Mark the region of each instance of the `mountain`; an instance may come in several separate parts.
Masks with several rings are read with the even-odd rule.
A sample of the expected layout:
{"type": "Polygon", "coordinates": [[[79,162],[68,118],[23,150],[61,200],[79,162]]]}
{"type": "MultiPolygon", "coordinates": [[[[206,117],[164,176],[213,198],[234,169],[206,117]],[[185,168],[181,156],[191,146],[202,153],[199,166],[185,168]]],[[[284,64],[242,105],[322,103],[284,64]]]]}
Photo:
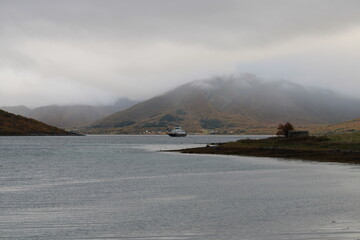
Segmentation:
{"type": "Polygon", "coordinates": [[[110,128],[117,132],[130,133],[144,131],[162,131],[178,125],[182,126],[188,131],[192,132],[213,131],[238,131],[242,129],[270,127],[275,127],[280,123],[288,121],[298,126],[305,126],[315,124],[324,124],[335,123],[351,119],[360,116],[360,100],[343,97],[331,91],[305,87],[285,80],[273,81],[265,81],[253,75],[248,74],[240,76],[220,77],[190,82],[164,94],[138,104],[128,109],[113,114],[108,117],[93,124],[92,128],[110,128]]]}
{"type": "Polygon", "coordinates": [[[113,105],[97,106],[85,105],[68,105],[66,106],[52,105],[40,107],[33,109],[28,108],[25,106],[1,107],[0,109],[16,114],[35,119],[40,121],[57,127],[69,129],[76,128],[85,127],[100,119],[101,119],[111,114],[127,108],[139,102],[138,101],[130,100],[125,98],[121,98],[116,101],[113,105]]]}
{"type": "Polygon", "coordinates": [[[333,124],[315,128],[311,131],[317,134],[338,134],[345,133],[360,132],[360,118],[357,118],[352,120],[343,122],[341,123],[333,124]]]}
{"type": "Polygon", "coordinates": [[[36,120],[32,119],[6,112],[7,111],[0,110],[0,136],[25,136],[32,135],[30,136],[41,135],[76,135],[76,134],[69,132],[63,130],[43,123],[36,120]]]}
{"type": "Polygon", "coordinates": [[[23,105],[18,105],[20,106],[10,106],[0,107],[0,109],[14,114],[24,116],[28,116],[30,115],[32,110],[29,108],[23,105]]]}

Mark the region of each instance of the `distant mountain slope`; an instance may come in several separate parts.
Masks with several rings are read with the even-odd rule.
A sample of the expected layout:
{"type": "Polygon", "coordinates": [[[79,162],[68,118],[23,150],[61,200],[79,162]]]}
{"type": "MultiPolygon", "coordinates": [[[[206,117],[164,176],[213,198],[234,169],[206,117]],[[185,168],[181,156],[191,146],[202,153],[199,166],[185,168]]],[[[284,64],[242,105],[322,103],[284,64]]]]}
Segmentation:
{"type": "Polygon", "coordinates": [[[233,130],[245,128],[251,128],[275,126],[286,121],[290,121],[298,126],[304,126],[312,124],[320,124],[335,123],[351,119],[360,116],[360,100],[345,98],[326,90],[307,88],[288,81],[265,81],[248,74],[237,77],[220,77],[208,80],[196,81],[183,85],[162,95],[136,105],[126,110],[118,112],[92,125],[95,128],[118,128],[128,132],[143,130],[164,130],[179,124],[189,131],[201,131],[205,129],[226,129],[233,130]]]}
{"type": "Polygon", "coordinates": [[[1,111],[2,110],[18,115],[25,116],[25,117],[29,116],[32,110],[29,108],[23,105],[18,105],[20,106],[12,106],[6,107],[8,106],[0,107],[1,111]]]}
{"type": "Polygon", "coordinates": [[[62,128],[69,128],[67,129],[75,128],[84,127],[89,125],[96,121],[105,117],[113,113],[127,108],[139,102],[135,101],[124,98],[120,98],[115,104],[111,105],[102,106],[80,105],[68,105],[66,106],[52,105],[40,107],[33,109],[28,108],[24,106],[2,107],[0,109],[16,114],[35,119],[48,124],[62,128]]]}
{"type": "Polygon", "coordinates": [[[352,120],[343,122],[341,123],[324,126],[319,128],[316,128],[312,131],[318,134],[336,134],[340,133],[359,132],[360,130],[360,118],[357,118],[352,120]]]}
{"type": "Polygon", "coordinates": [[[29,118],[27,118],[0,110],[0,136],[14,136],[19,135],[21,136],[34,135],[76,135],[74,134],[63,130],[43,123],[29,118]]]}

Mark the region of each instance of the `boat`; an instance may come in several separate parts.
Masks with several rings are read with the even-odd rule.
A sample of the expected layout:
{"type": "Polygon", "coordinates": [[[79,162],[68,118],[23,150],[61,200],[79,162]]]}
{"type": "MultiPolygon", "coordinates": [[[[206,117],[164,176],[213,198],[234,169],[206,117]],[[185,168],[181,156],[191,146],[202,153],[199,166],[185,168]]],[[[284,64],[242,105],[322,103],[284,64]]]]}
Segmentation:
{"type": "Polygon", "coordinates": [[[187,136],[187,134],[185,130],[184,130],[180,127],[175,127],[168,135],[172,137],[183,137],[187,136]]]}

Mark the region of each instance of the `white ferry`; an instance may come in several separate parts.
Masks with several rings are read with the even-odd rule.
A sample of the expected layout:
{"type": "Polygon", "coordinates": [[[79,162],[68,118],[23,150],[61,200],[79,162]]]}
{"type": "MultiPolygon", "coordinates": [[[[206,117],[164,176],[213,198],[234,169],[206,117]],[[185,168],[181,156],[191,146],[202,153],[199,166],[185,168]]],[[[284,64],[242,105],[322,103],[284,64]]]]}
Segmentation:
{"type": "Polygon", "coordinates": [[[168,135],[172,137],[183,137],[187,136],[187,134],[185,130],[184,130],[180,127],[175,127],[168,135]]]}

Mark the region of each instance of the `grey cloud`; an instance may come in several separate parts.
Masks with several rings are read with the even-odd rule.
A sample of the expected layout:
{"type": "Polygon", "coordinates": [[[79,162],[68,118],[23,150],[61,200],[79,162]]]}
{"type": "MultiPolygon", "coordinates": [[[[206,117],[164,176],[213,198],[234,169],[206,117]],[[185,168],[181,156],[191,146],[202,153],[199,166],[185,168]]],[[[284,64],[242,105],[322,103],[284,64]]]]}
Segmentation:
{"type": "Polygon", "coordinates": [[[313,1],[309,0],[244,1],[234,0],[213,1],[205,0],[179,0],[173,1],[159,0],[115,1],[117,0],[97,1],[92,0],[58,1],[35,0],[29,1],[17,1],[1,0],[0,5],[0,11],[1,29],[18,28],[15,33],[21,35],[19,31],[29,36],[71,38],[92,36],[97,38],[116,37],[137,41],[165,39],[176,42],[183,42],[191,44],[200,44],[219,43],[222,47],[223,43],[240,44],[251,44],[256,43],[261,44],[271,41],[284,41],[288,37],[310,34],[318,34],[335,31],[339,31],[356,26],[360,23],[360,16],[358,12],[360,2],[355,0],[336,1],[322,0],[313,1]]]}
{"type": "MultiPolygon", "coordinates": [[[[327,42],[354,29],[360,29],[360,1],[354,0],[276,0],[272,1],[264,0],[171,0],[67,0],[59,1],[37,0],[0,0],[0,83],[2,94],[0,101],[8,101],[11,97],[21,99],[19,92],[25,91],[21,96],[44,101],[40,90],[29,92],[22,88],[23,78],[42,86],[42,90],[55,91],[53,82],[66,82],[64,89],[76,88],[82,97],[68,95],[62,98],[73,101],[94,101],[94,96],[105,99],[107,94],[139,98],[146,98],[191,80],[219,74],[227,74],[236,70],[274,77],[288,77],[307,84],[332,86],[337,88],[341,74],[332,69],[326,71],[325,67],[334,65],[333,61],[322,57],[323,53],[315,48],[321,45],[321,41],[327,42]],[[316,58],[321,61],[312,69],[307,60],[316,58]],[[314,46],[315,52],[308,51],[309,45],[314,46]]],[[[336,46],[346,46],[335,42],[346,41],[340,39],[325,47],[329,57],[347,63],[346,74],[349,83],[354,83],[360,74],[353,64],[360,55],[357,48],[351,53],[344,55],[332,49],[336,46]]],[[[51,98],[52,103],[62,103],[61,94],[56,93],[59,99],[51,98]]],[[[343,92],[352,92],[343,87],[343,92]]]]}

